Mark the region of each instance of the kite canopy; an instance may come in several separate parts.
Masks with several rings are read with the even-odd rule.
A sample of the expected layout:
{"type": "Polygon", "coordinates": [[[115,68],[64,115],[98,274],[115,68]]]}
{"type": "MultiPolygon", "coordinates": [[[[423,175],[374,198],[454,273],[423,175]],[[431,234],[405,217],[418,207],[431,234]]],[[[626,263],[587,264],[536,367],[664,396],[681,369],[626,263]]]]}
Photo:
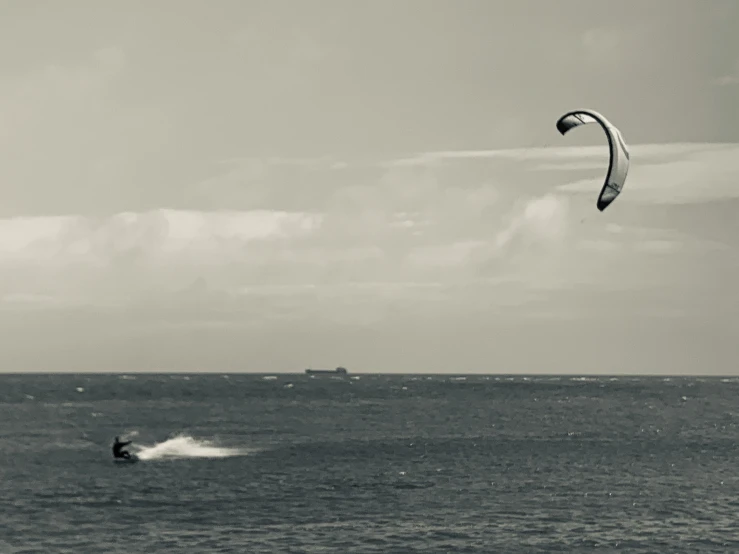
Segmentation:
{"type": "Polygon", "coordinates": [[[614,126],[601,114],[592,110],[576,110],[565,114],[558,119],[556,126],[559,132],[564,135],[573,128],[583,125],[593,123],[599,124],[604,131],[608,140],[610,151],[610,157],[608,169],[602,189],[598,198],[597,207],[601,212],[611,204],[622,191],[628,173],[630,162],[630,154],[619,130],[614,126]]]}

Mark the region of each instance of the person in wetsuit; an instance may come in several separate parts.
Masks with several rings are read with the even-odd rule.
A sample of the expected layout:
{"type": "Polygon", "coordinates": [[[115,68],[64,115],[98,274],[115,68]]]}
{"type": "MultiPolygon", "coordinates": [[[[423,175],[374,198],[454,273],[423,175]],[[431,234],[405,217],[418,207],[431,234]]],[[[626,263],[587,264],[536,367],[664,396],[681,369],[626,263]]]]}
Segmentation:
{"type": "Polygon", "coordinates": [[[115,437],[115,441],[113,447],[112,446],[113,454],[114,458],[121,458],[130,459],[130,455],[128,451],[122,450],[123,447],[129,445],[133,441],[121,442],[118,437],[115,437]]]}

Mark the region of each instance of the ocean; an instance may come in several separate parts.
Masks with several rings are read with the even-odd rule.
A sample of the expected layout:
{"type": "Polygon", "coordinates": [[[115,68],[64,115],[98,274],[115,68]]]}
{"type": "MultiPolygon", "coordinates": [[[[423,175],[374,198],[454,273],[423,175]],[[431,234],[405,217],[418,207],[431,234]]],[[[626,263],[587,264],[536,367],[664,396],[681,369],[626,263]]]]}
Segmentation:
{"type": "Polygon", "coordinates": [[[0,375],[0,553],[329,553],[542,553],[546,552],[713,553],[739,552],[739,378],[706,378],[449,375],[388,375],[310,376],[299,374],[252,375],[220,374],[43,375],[0,375]],[[135,441],[128,448],[142,459],[136,464],[113,464],[110,444],[116,435],[135,441]]]}

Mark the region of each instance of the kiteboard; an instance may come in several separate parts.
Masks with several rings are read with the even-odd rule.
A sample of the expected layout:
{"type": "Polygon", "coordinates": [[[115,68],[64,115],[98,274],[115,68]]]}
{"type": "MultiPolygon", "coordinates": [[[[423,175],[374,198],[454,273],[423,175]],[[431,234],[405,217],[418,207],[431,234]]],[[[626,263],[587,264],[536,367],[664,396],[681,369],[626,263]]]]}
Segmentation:
{"type": "Polygon", "coordinates": [[[117,464],[128,464],[135,463],[139,461],[139,458],[134,454],[130,454],[130,458],[113,458],[113,462],[117,464]]]}

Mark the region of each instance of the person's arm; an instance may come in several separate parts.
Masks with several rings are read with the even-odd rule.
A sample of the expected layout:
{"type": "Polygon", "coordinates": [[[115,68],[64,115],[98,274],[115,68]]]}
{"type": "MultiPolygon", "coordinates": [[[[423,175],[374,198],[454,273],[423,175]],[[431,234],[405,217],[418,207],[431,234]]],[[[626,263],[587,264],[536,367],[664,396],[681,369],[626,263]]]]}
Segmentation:
{"type": "Polygon", "coordinates": [[[121,446],[125,446],[131,444],[132,442],[133,441],[129,441],[121,443],[121,446]]]}

